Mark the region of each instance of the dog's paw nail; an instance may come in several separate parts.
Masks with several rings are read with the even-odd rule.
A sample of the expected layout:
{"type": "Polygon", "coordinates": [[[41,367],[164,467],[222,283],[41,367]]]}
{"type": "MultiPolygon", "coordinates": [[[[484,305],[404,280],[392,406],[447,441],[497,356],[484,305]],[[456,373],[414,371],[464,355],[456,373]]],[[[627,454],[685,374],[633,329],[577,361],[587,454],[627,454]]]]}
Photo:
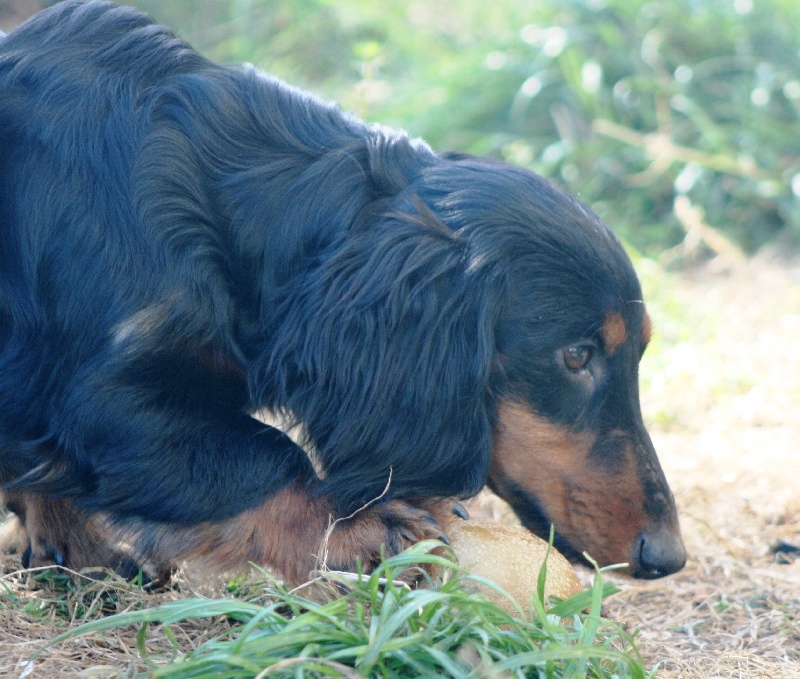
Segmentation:
{"type": "Polygon", "coordinates": [[[452,510],[453,514],[462,519],[465,520],[469,519],[469,514],[465,507],[461,503],[457,502],[453,504],[452,510]]]}
{"type": "Polygon", "coordinates": [[[445,545],[449,546],[451,545],[451,541],[450,540],[446,535],[443,534],[438,537],[438,540],[445,544],[445,545]]]}
{"type": "Polygon", "coordinates": [[[53,563],[58,566],[63,566],[65,562],[65,557],[62,551],[55,549],[51,549],[51,555],[53,563]]]}
{"type": "Polygon", "coordinates": [[[31,559],[32,551],[31,545],[29,544],[21,556],[21,564],[24,569],[30,568],[30,563],[31,559]]]}

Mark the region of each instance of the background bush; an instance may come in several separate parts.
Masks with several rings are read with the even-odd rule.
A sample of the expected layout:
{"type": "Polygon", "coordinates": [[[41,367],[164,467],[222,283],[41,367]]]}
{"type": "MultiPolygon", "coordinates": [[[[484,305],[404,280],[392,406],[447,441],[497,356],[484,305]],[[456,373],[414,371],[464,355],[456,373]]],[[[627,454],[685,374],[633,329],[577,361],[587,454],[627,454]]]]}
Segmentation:
{"type": "Polygon", "coordinates": [[[547,175],[592,205],[631,245],[654,254],[681,241],[689,224],[675,217],[674,200],[681,194],[703,211],[706,223],[750,252],[769,242],[800,244],[800,5],[796,0],[498,0],[387,1],[357,0],[170,0],[139,0],[134,3],[175,28],[212,58],[226,62],[248,61],[291,82],[331,98],[368,119],[403,127],[429,141],[436,149],[455,149],[500,157],[547,175]]]}

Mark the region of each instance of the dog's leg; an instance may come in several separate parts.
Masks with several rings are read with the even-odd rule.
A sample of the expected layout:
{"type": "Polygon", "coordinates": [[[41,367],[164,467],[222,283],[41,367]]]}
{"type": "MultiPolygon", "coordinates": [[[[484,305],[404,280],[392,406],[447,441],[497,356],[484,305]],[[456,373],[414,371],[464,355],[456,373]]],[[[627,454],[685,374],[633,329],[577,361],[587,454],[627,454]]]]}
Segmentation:
{"type": "Polygon", "coordinates": [[[123,577],[132,578],[139,572],[139,567],[135,560],[114,544],[112,535],[97,518],[88,516],[67,499],[55,499],[29,493],[4,493],[7,508],[14,513],[23,532],[16,535],[23,538],[26,545],[22,554],[22,565],[26,568],[67,565],[74,570],[105,567],[113,569],[123,577]]]}
{"type": "Polygon", "coordinates": [[[307,580],[311,571],[324,567],[329,569],[355,571],[358,561],[364,571],[370,571],[379,563],[382,551],[389,557],[424,539],[446,540],[442,529],[453,519],[452,503],[427,501],[414,504],[402,501],[376,503],[356,512],[352,517],[336,519],[331,501],[323,497],[316,497],[296,486],[285,489],[258,506],[226,521],[185,528],[152,527],[151,533],[142,537],[149,543],[149,557],[159,561],[175,561],[185,558],[199,558],[218,570],[238,569],[250,562],[270,567],[291,582],[300,583],[307,580]]]}
{"type": "Polygon", "coordinates": [[[223,567],[241,567],[249,561],[270,566],[292,580],[302,579],[320,562],[332,568],[354,568],[357,560],[368,570],[379,561],[382,544],[391,555],[420,540],[443,536],[443,529],[429,510],[401,501],[380,501],[336,524],[325,541],[328,525],[341,516],[335,498],[314,492],[320,482],[305,452],[285,434],[241,412],[240,383],[231,376],[185,357],[164,354],[140,355],[105,373],[99,373],[67,404],[70,408],[61,440],[75,445],[75,449],[57,451],[62,460],[80,459],[81,465],[58,467],[54,473],[17,478],[11,485],[13,492],[30,493],[23,512],[31,543],[31,562],[60,561],[73,568],[86,564],[89,557],[104,556],[91,516],[102,513],[140,532],[136,551],[160,564],[191,556],[204,556],[223,567]],[[72,502],[43,499],[49,493],[70,493],[72,502]]]}

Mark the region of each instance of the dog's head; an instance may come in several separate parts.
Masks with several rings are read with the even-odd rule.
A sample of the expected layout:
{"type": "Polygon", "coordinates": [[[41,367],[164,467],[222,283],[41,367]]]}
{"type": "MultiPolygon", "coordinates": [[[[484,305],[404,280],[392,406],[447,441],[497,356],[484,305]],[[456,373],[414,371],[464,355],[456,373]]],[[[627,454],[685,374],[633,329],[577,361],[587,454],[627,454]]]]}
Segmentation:
{"type": "Polygon", "coordinates": [[[637,277],[619,241],[588,208],[533,173],[499,163],[463,157],[436,157],[396,144],[378,144],[368,167],[377,198],[363,206],[357,194],[339,208],[352,224],[344,238],[332,242],[300,284],[286,284],[286,305],[270,327],[276,338],[258,376],[270,393],[287,393],[281,404],[305,423],[326,471],[325,488],[349,509],[381,494],[390,476],[393,495],[404,497],[470,495],[487,483],[512,506],[529,529],[547,538],[551,522],[556,527],[558,547],[573,555],[586,552],[602,565],[629,562],[632,575],[652,578],[681,569],[685,558],[672,496],[642,422],[638,393],[638,364],[649,338],[649,323],[637,277]]]}
{"type": "Polygon", "coordinates": [[[674,501],[642,419],[638,389],[638,364],[650,339],[651,325],[632,264],[617,239],[591,210],[535,175],[504,166],[481,166],[467,163],[454,173],[476,173],[471,191],[447,197],[447,218],[469,244],[467,268],[493,267],[502,280],[501,304],[495,326],[495,358],[489,382],[496,409],[489,486],[512,506],[526,527],[546,538],[553,523],[559,547],[573,557],[585,552],[602,565],[627,562],[630,574],[648,579],[679,571],[686,561],[674,501]]]}

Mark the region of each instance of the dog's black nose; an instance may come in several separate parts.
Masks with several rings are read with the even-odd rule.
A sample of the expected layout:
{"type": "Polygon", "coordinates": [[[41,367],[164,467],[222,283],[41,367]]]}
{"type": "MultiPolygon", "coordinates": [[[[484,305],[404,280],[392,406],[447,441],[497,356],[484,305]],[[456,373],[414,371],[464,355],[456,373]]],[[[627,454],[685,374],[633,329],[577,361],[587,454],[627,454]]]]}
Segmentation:
{"type": "Polygon", "coordinates": [[[641,532],[635,544],[632,562],[632,573],[634,577],[648,579],[659,578],[676,572],[682,569],[686,562],[686,552],[679,528],[672,526],[663,525],[653,529],[646,529],[641,532]]]}

